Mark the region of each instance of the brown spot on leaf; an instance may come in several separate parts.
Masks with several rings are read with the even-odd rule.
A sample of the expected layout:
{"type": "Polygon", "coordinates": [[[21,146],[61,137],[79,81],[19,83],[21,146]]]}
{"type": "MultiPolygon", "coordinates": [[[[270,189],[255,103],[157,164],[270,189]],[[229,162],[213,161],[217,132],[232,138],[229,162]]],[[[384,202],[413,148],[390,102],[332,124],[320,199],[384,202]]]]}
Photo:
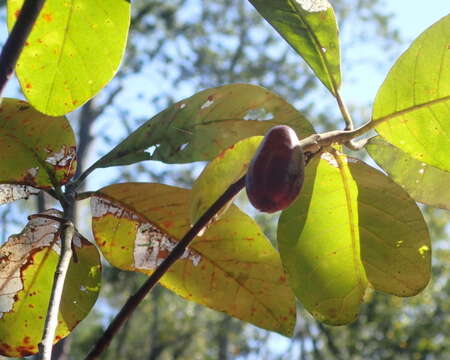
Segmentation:
{"type": "Polygon", "coordinates": [[[32,88],[32,84],[31,83],[27,83],[25,86],[26,89],[31,89],[32,88]]]}
{"type": "Polygon", "coordinates": [[[32,355],[37,352],[37,349],[33,346],[18,346],[20,347],[16,347],[16,351],[22,356],[27,356],[32,355]]]}
{"type": "Polygon", "coordinates": [[[42,16],[44,20],[44,21],[49,22],[51,22],[53,19],[51,13],[46,13],[42,16]]]}
{"type": "Polygon", "coordinates": [[[14,15],[16,18],[17,19],[18,18],[20,14],[20,10],[16,10],[14,15]]]}
{"type": "Polygon", "coordinates": [[[169,228],[173,226],[173,221],[167,220],[165,221],[163,221],[162,224],[165,228],[169,228]]]}

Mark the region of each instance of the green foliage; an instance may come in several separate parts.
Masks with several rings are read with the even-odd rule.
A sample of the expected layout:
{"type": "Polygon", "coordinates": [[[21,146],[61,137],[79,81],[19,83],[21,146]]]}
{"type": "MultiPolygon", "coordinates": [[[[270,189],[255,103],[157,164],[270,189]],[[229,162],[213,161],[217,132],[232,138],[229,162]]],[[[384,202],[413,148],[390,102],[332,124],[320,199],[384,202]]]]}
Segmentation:
{"type": "MultiPolygon", "coordinates": [[[[118,68],[124,52],[130,20],[130,2],[123,0],[111,0],[104,4],[94,0],[63,1],[55,0],[47,0],[36,23],[18,62],[16,70],[23,92],[34,108],[46,114],[54,116],[63,115],[79,107],[95,95],[112,79],[118,68]]],[[[15,22],[24,0],[8,0],[8,23],[10,30],[15,22]]]]}
{"type": "Polygon", "coordinates": [[[322,83],[328,88],[330,92],[336,95],[341,84],[339,39],[338,34],[338,29],[334,11],[330,4],[327,0],[313,2],[304,0],[278,0],[274,1],[254,0],[249,0],[260,13],[286,40],[305,60],[313,70],[322,83]]]}
{"type": "Polygon", "coordinates": [[[211,89],[205,90],[187,99],[179,101],[145,123],[94,165],[96,167],[106,167],[118,165],[125,165],[144,160],[158,160],[170,163],[181,163],[205,160],[210,160],[226,148],[244,138],[256,135],[262,135],[273,126],[282,123],[290,125],[304,136],[311,135],[314,131],[311,124],[295,108],[280,97],[261,87],[247,84],[233,84],[211,89]],[[145,150],[154,147],[152,154],[145,150]]]}
{"type": "MultiPolygon", "coordinates": [[[[296,317],[295,296],[318,321],[334,325],[349,324],[357,319],[362,303],[374,297],[369,288],[399,296],[413,296],[420,292],[430,280],[431,245],[426,224],[415,200],[449,209],[448,195],[439,196],[438,189],[447,189],[450,167],[448,152],[450,95],[447,40],[450,29],[450,15],[443,18],[419,36],[393,67],[375,98],[372,120],[355,132],[318,135],[309,121],[286,100],[262,87],[248,84],[231,84],[204,90],[172,105],[150,119],[66,187],[76,170],[74,134],[66,118],[46,116],[67,114],[93,97],[114,76],[123,55],[128,30],[130,7],[129,1],[113,0],[106,8],[92,1],[64,2],[48,0],[20,57],[16,70],[24,94],[33,106],[15,99],[3,99],[0,110],[0,205],[43,190],[60,202],[65,214],[51,210],[33,216],[21,234],[12,237],[0,250],[0,351],[9,357],[34,354],[41,339],[48,302],[59,251],[60,222],[51,217],[68,217],[76,200],[91,197],[92,232],[103,255],[116,268],[152,275],[176,245],[218,197],[223,197],[229,185],[244,175],[262,135],[277,124],[291,125],[303,143],[307,164],[304,188],[294,204],[281,214],[277,231],[279,252],[272,246],[257,223],[232,203],[231,196],[226,207],[210,215],[208,225],[200,231],[178,261],[165,274],[160,283],[178,295],[269,330],[288,336],[294,332],[296,317]],[[211,160],[190,190],[156,183],[131,183],[115,184],[81,196],[76,192],[82,181],[95,169],[136,163],[147,159],[173,164],[211,160]],[[388,175],[342,153],[350,138],[362,135],[374,127],[381,136],[368,141],[366,148],[388,175]]],[[[336,99],[347,125],[351,120],[338,92],[341,82],[339,41],[335,13],[328,1],[249,1],[305,60],[336,99]]],[[[55,342],[68,334],[90,312],[100,288],[100,263],[97,249],[76,232],[74,256],[66,278],[55,342]]],[[[12,27],[23,1],[9,0],[8,22],[12,27]]],[[[171,22],[171,9],[163,16],[168,26],[171,22]]],[[[223,324],[230,324],[229,317],[223,317],[223,324]]]]}
{"type": "Polygon", "coordinates": [[[360,254],[357,201],[357,185],[350,172],[349,167],[343,156],[324,152],[319,162],[315,161],[307,167],[304,186],[296,202],[281,214],[278,230],[278,241],[281,255],[287,271],[290,282],[297,296],[304,306],[318,319],[327,323],[337,325],[346,324],[356,319],[359,312],[359,307],[367,286],[367,281],[360,254]]]}
{"type": "Polygon", "coordinates": [[[428,29],[415,40],[411,46],[397,61],[390,71],[378,92],[374,104],[372,119],[375,123],[377,132],[390,143],[403,151],[414,159],[442,170],[450,173],[450,157],[448,151],[450,147],[450,140],[448,136],[450,129],[450,122],[446,120],[448,116],[450,103],[450,74],[448,40],[450,36],[450,15],[449,14],[428,29]]]}

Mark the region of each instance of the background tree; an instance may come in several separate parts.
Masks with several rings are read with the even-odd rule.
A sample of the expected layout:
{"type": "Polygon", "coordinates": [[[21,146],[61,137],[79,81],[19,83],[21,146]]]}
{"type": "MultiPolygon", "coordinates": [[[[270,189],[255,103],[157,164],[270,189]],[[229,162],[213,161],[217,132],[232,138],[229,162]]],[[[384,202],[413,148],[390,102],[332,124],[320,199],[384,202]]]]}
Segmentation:
{"type": "MultiPolygon", "coordinates": [[[[138,1],[134,3],[134,20],[126,58],[118,76],[98,97],[89,102],[72,116],[72,122],[79,134],[79,161],[84,167],[92,157],[89,153],[95,138],[97,151],[101,153],[151,115],[177,99],[203,88],[234,82],[248,82],[262,85],[278,93],[299,106],[326,129],[339,117],[337,113],[329,111],[329,105],[318,101],[323,90],[317,88],[316,95],[301,96],[317,87],[317,82],[298,58],[246,2],[230,0],[212,3],[204,1],[138,1]],[[148,82],[142,83],[137,79],[147,77],[154,86],[148,90],[148,82]],[[117,128],[116,123],[124,129],[121,134],[109,130],[117,128]]],[[[119,353],[123,358],[174,359],[200,358],[223,359],[260,353],[273,358],[279,357],[265,340],[271,336],[226,316],[183,301],[165,290],[158,288],[128,324],[104,358],[119,353]],[[143,328],[147,329],[148,337],[141,336],[143,328]]],[[[389,14],[383,12],[383,1],[340,1],[334,4],[345,39],[351,38],[344,46],[344,50],[370,38],[377,41],[383,47],[393,44],[398,34],[389,26],[389,14]]],[[[343,358],[366,347],[351,344],[357,335],[362,336],[363,324],[331,330],[317,323],[302,311],[303,320],[297,333],[299,338],[291,347],[292,355],[318,358],[332,354],[337,358],[343,358]]],[[[78,358],[84,354],[107,318],[142,281],[142,276],[106,269],[110,283],[103,291],[104,299],[96,311],[80,325],[71,341],[71,358],[78,358]]],[[[192,180],[191,171],[199,171],[195,168],[183,167],[175,172],[162,167],[154,168],[152,164],[139,164],[115,171],[116,180],[136,178],[188,185],[192,180]]],[[[394,328],[393,317],[378,320],[379,311],[374,311],[378,306],[386,311],[394,309],[392,301],[376,294],[371,316],[367,315],[367,321],[379,331],[394,328]]],[[[17,216],[17,212],[4,213],[4,221],[11,227],[10,219],[17,216]]],[[[261,217],[270,235],[273,218],[261,217]]],[[[372,341],[373,337],[366,335],[366,341],[372,341]]],[[[398,344],[396,338],[393,334],[393,343],[398,344]]],[[[382,354],[380,358],[389,358],[382,354]]]]}

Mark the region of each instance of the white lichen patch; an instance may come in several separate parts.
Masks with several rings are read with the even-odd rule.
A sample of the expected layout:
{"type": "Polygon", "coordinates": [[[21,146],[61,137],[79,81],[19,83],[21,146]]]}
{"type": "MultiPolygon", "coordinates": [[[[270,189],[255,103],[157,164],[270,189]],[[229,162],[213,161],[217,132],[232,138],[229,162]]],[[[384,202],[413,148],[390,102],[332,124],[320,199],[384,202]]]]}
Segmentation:
{"type": "MultiPolygon", "coordinates": [[[[141,223],[138,227],[135,240],[134,254],[134,265],[136,269],[153,270],[157,268],[164,260],[176,245],[176,241],[149,223],[141,223]]],[[[180,259],[189,259],[195,267],[201,262],[201,256],[191,249],[186,249],[180,259]]]]}
{"type": "Polygon", "coordinates": [[[214,101],[209,99],[201,106],[201,108],[202,110],[206,108],[207,108],[213,104],[214,104],[214,101]]]}
{"type": "Polygon", "coordinates": [[[337,161],[334,156],[330,153],[329,152],[325,152],[321,154],[321,159],[325,160],[331,165],[334,167],[338,168],[339,166],[337,161]]]}
{"type": "Polygon", "coordinates": [[[248,110],[242,119],[246,120],[255,120],[262,121],[273,120],[274,118],[274,114],[269,111],[262,107],[263,108],[259,108],[248,110]]]}
{"type": "Polygon", "coordinates": [[[31,195],[35,195],[39,193],[39,190],[29,186],[21,185],[4,184],[0,184],[0,205],[12,202],[18,200],[23,199],[27,199],[31,195]]]}
{"type": "Polygon", "coordinates": [[[104,198],[99,197],[95,196],[91,198],[91,210],[93,218],[99,218],[104,216],[108,214],[121,218],[128,218],[132,220],[140,221],[140,217],[139,217],[134,213],[122,207],[115,204],[111,200],[104,198]]]}
{"type": "Polygon", "coordinates": [[[75,159],[76,156],[76,152],[74,147],[69,147],[65,145],[63,145],[60,150],[56,152],[52,152],[46,159],[45,161],[50,164],[56,166],[65,167],[70,166],[71,162],[75,159]]]}
{"type": "Polygon", "coordinates": [[[296,2],[300,5],[303,10],[310,12],[319,12],[326,11],[329,7],[330,9],[331,5],[328,0],[296,0],[296,2]]]}
{"type": "MultiPolygon", "coordinates": [[[[56,253],[60,254],[60,240],[58,232],[61,222],[49,218],[39,217],[35,215],[28,223],[21,233],[10,236],[8,240],[0,249],[0,319],[7,312],[11,311],[14,305],[16,294],[23,289],[23,284],[21,276],[22,267],[27,264],[33,251],[47,247],[51,247],[56,253]]],[[[62,214],[59,210],[53,209],[49,209],[39,214],[61,218],[62,214]]],[[[76,232],[73,241],[75,246],[81,247],[81,236],[76,232]]]]}

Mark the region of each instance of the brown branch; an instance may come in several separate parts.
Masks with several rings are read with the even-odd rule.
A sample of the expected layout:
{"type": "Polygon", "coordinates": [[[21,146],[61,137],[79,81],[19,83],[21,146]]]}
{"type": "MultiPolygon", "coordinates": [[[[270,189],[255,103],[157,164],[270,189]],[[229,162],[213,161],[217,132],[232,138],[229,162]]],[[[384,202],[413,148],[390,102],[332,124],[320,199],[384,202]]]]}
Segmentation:
{"type": "Polygon", "coordinates": [[[24,4],[22,8],[15,24],[4,46],[0,55],[0,98],[6,86],[13,73],[18,59],[35,22],[44,4],[45,0],[25,0],[24,4]]]}
{"type": "Polygon", "coordinates": [[[61,252],[55,273],[48,309],[45,322],[42,340],[39,344],[39,360],[51,360],[51,356],[52,352],[56,329],[58,324],[58,316],[65,280],[72,256],[72,240],[75,230],[74,226],[71,220],[67,220],[61,227],[61,252]]]}
{"type": "Polygon", "coordinates": [[[217,199],[177,244],[167,257],[155,270],[135,294],[130,297],[103,334],[89,354],[87,355],[86,360],[98,359],[101,354],[108,346],[121,327],[129,318],[133,312],[149,292],[158,282],[167,271],[183,254],[186,248],[196,236],[210,221],[219,211],[224,206],[245,186],[245,175],[236,182],[230,185],[226,191],[217,199]]]}

